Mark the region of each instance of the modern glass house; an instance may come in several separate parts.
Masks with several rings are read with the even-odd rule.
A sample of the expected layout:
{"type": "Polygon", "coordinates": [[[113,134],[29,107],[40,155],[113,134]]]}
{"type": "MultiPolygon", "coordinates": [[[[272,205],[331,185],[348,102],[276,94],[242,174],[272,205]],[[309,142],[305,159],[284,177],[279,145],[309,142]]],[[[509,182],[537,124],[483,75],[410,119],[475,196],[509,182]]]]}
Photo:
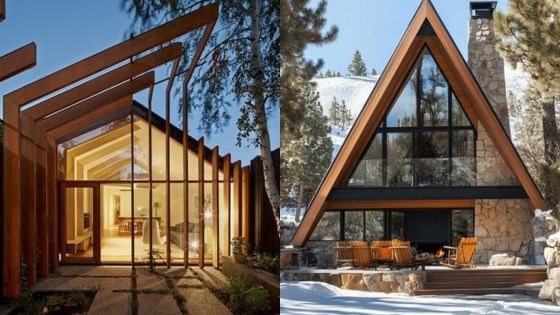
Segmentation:
{"type": "MultiPolygon", "coordinates": [[[[218,147],[208,149],[203,138],[195,139],[189,136],[187,122],[180,128],[172,124],[171,93],[174,80],[181,75],[183,92],[188,93],[188,83],[218,18],[218,6],[213,3],[104,50],[14,91],[4,96],[3,199],[3,297],[16,298],[20,293],[21,272],[32,283],[54,271],[59,264],[111,264],[140,265],[152,262],[163,265],[199,266],[212,265],[219,268],[222,255],[230,255],[230,238],[241,236],[255,243],[278,245],[278,236],[265,234],[275,224],[271,211],[266,211],[264,190],[257,163],[243,167],[228,154],[221,154],[218,147]],[[190,61],[179,73],[184,48],[177,38],[199,29],[199,43],[190,61]],[[153,111],[152,100],[157,85],[165,87],[164,113],[159,115],[153,111]],[[172,65],[169,77],[156,80],[155,67],[172,65]],[[148,91],[146,106],[134,101],[133,95],[144,90],[148,91]]],[[[178,121],[188,122],[188,111],[183,111],[178,121]]]]}
{"type": "MultiPolygon", "coordinates": [[[[457,245],[461,237],[478,236],[477,262],[487,262],[492,254],[500,252],[515,252],[532,239],[530,224],[533,210],[544,207],[543,199],[512,143],[496,112],[496,101],[491,89],[494,85],[503,84],[503,60],[501,64],[502,81],[482,85],[500,66],[488,62],[481,66],[474,63],[475,57],[467,65],[430,1],[423,1],[314,196],[292,242],[295,247],[332,247],[337,240],[408,240],[420,251],[433,252],[444,245],[457,245]]],[[[495,54],[491,24],[493,6],[491,2],[473,7],[471,19],[472,42],[491,46],[481,54],[495,54]]]]}

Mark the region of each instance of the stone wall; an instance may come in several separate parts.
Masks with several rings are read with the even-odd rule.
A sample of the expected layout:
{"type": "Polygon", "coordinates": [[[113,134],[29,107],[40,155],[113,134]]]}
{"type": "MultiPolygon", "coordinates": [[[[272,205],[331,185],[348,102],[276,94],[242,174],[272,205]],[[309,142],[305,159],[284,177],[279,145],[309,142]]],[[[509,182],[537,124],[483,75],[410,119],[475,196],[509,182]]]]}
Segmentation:
{"type": "Polygon", "coordinates": [[[560,232],[558,232],[549,236],[546,241],[546,246],[544,250],[544,256],[547,267],[547,273],[548,279],[544,281],[543,285],[539,293],[539,298],[541,299],[550,300],[557,305],[560,305],[560,232]]]}
{"type": "MultiPolygon", "coordinates": [[[[513,254],[520,249],[523,240],[527,245],[532,241],[533,237],[532,227],[533,211],[527,199],[505,199],[493,200],[475,200],[475,235],[478,239],[477,247],[475,255],[475,262],[481,264],[488,264],[492,255],[502,253],[513,254]]],[[[528,264],[531,254],[525,246],[519,254],[528,264]]]]}
{"type": "Polygon", "coordinates": [[[505,84],[504,65],[504,61],[495,49],[496,43],[496,39],[494,31],[493,19],[469,19],[469,26],[468,59],[468,64],[498,116],[508,135],[510,134],[509,119],[507,104],[505,84]]]}

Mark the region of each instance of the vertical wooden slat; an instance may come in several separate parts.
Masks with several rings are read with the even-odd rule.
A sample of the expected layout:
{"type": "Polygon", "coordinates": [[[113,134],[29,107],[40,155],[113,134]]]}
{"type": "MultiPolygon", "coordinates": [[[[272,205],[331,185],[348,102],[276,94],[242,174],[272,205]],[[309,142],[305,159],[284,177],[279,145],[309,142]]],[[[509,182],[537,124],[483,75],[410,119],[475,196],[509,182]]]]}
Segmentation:
{"type": "Polygon", "coordinates": [[[21,190],[21,194],[22,226],[24,226],[26,232],[22,234],[21,240],[23,244],[22,253],[23,251],[23,261],[26,265],[28,281],[33,285],[36,281],[36,267],[35,260],[37,244],[37,226],[34,201],[35,193],[34,145],[30,138],[21,137],[21,163],[22,167],[20,171],[21,177],[21,184],[24,189],[21,190]]]}
{"type": "Polygon", "coordinates": [[[212,262],[213,266],[217,268],[219,267],[219,255],[220,251],[219,232],[219,185],[218,170],[219,150],[216,146],[212,151],[212,227],[213,241],[212,262]]]}
{"type": "Polygon", "coordinates": [[[58,167],[56,161],[57,157],[56,146],[52,141],[47,144],[46,160],[47,158],[46,177],[46,197],[47,207],[49,214],[49,266],[51,271],[54,271],[58,265],[58,256],[60,240],[58,229],[58,224],[59,219],[56,200],[57,194],[56,176],[58,167]]]}
{"type": "Polygon", "coordinates": [[[131,158],[130,156],[131,162],[131,222],[132,220],[131,227],[131,260],[132,268],[135,269],[135,248],[134,244],[135,230],[135,192],[136,186],[135,188],[134,165],[134,114],[131,108],[130,115],[130,141],[131,147],[130,145],[131,158]]]}
{"type": "Polygon", "coordinates": [[[224,235],[225,241],[222,248],[223,254],[229,256],[231,248],[230,244],[231,236],[230,228],[231,216],[231,204],[230,199],[231,187],[230,183],[231,173],[231,158],[230,154],[225,155],[223,158],[223,206],[228,215],[227,218],[222,218],[222,220],[225,220],[224,229],[222,232],[224,235]]]}
{"type": "Polygon", "coordinates": [[[101,209],[100,205],[101,201],[101,195],[100,191],[101,185],[98,183],[96,183],[93,188],[93,203],[94,201],[93,217],[94,245],[93,243],[94,253],[93,257],[96,263],[100,263],[101,259],[101,209]]]}
{"type": "Polygon", "coordinates": [[[188,134],[188,92],[186,84],[184,82],[183,91],[183,135],[182,133],[183,139],[183,185],[184,217],[184,249],[184,267],[187,268],[189,263],[189,235],[188,231],[189,221],[189,200],[188,177],[188,160],[189,148],[188,143],[189,139],[188,134]]]}
{"type": "Polygon", "coordinates": [[[153,190],[152,157],[152,103],[154,86],[152,85],[150,88],[148,98],[148,148],[149,152],[148,154],[149,184],[149,228],[150,232],[149,241],[149,260],[150,264],[153,264],[153,233],[150,231],[153,231],[153,190]]]}
{"type": "Polygon", "coordinates": [[[242,222],[242,235],[245,239],[249,241],[250,233],[250,207],[249,203],[250,193],[250,168],[251,167],[247,166],[242,168],[242,199],[241,197],[242,203],[241,210],[242,216],[241,214],[242,222]]]}
{"type": "Polygon", "coordinates": [[[41,250],[37,261],[38,277],[43,278],[48,276],[49,264],[48,227],[49,227],[48,222],[49,219],[46,204],[46,179],[45,175],[46,167],[46,151],[42,148],[36,145],[35,146],[35,151],[36,167],[35,171],[36,183],[36,208],[38,227],[38,248],[41,250]]]}
{"type": "Polygon", "coordinates": [[[198,187],[199,189],[198,200],[199,234],[199,248],[198,252],[199,260],[199,266],[202,267],[204,266],[204,255],[205,251],[204,246],[205,242],[204,235],[204,206],[205,202],[204,185],[204,168],[205,154],[204,138],[200,137],[198,144],[198,187]]]}
{"type": "Polygon", "coordinates": [[[241,175],[241,164],[239,160],[233,164],[233,192],[232,217],[233,226],[232,229],[232,238],[241,236],[241,175]]]}

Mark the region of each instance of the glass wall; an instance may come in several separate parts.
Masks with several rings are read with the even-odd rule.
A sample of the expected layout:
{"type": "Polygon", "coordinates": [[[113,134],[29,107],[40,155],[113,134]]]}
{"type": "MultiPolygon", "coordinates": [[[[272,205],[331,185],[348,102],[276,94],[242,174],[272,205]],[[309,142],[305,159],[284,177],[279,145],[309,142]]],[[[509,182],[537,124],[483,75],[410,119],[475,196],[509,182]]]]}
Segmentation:
{"type": "Polygon", "coordinates": [[[458,99],[428,49],[424,48],[393,104],[384,117],[371,142],[365,149],[360,160],[346,182],[347,186],[375,187],[478,186],[513,185],[510,176],[502,178],[477,178],[476,174],[477,161],[485,165],[501,165],[505,163],[497,163],[496,158],[476,157],[476,132],[458,99]]]}
{"type": "Polygon", "coordinates": [[[93,249],[94,244],[93,229],[93,217],[94,209],[93,188],[65,188],[65,198],[66,236],[66,257],[71,258],[93,258],[94,254],[93,249]]]}
{"type": "MultiPolygon", "coordinates": [[[[224,197],[224,178],[222,170],[218,170],[218,226],[214,226],[215,220],[212,204],[213,192],[212,164],[206,151],[203,163],[204,175],[198,172],[199,160],[197,151],[188,150],[188,198],[184,190],[182,131],[171,125],[169,165],[169,180],[166,175],[166,146],[165,121],[155,116],[151,127],[144,117],[136,113],[90,129],[85,132],[67,137],[58,143],[58,180],[89,181],[100,187],[100,231],[94,232],[92,208],[83,203],[94,196],[86,190],[77,188],[68,193],[69,202],[66,206],[68,244],[76,243],[86,233],[101,233],[101,262],[124,262],[149,263],[150,253],[158,264],[172,263],[183,264],[186,250],[191,264],[198,264],[199,251],[204,249],[205,263],[210,263],[217,245],[219,244],[219,255],[228,253],[232,212],[241,210],[233,206],[233,186],[229,178],[226,184],[230,186],[230,208],[226,208],[224,197]],[[203,209],[199,210],[199,182],[204,184],[203,209]],[[185,213],[185,197],[188,203],[188,214],[185,213]],[[215,239],[215,228],[219,238],[215,239]],[[202,243],[200,231],[205,239],[202,243]],[[150,133],[152,148],[150,152],[150,133]],[[204,228],[200,226],[202,220],[204,228]]],[[[91,257],[93,237],[89,241],[90,246],[81,252],[72,247],[70,252],[91,257]]],[[[79,242],[79,246],[85,247],[85,242],[79,242]]]]}

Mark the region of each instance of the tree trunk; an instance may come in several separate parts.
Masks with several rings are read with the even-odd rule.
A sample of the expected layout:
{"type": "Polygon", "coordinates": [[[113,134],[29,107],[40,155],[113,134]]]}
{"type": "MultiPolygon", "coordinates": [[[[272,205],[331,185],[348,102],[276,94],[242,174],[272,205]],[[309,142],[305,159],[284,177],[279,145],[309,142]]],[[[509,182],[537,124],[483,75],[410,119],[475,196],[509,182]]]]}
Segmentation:
{"type": "Polygon", "coordinates": [[[264,75],[262,63],[262,57],[260,49],[260,32],[259,25],[260,7],[261,5],[260,0],[251,0],[251,49],[253,57],[252,60],[252,68],[254,80],[254,107],[255,119],[257,126],[257,133],[261,157],[263,165],[263,170],[265,189],[270,200],[277,227],[277,232],[280,236],[280,197],[275,175],[274,164],[272,159],[271,148],[266,115],[264,89],[264,75]]]}
{"type": "Polygon", "coordinates": [[[552,101],[543,101],[543,134],[545,149],[545,160],[548,165],[554,165],[558,160],[560,152],[560,142],[558,134],[558,127],[556,121],[556,116],[555,103],[554,98],[552,101]]]}
{"type": "Polygon", "coordinates": [[[304,192],[304,187],[303,183],[300,183],[299,186],[299,191],[297,201],[295,216],[295,221],[299,223],[300,221],[300,215],[303,202],[304,192]]]}

